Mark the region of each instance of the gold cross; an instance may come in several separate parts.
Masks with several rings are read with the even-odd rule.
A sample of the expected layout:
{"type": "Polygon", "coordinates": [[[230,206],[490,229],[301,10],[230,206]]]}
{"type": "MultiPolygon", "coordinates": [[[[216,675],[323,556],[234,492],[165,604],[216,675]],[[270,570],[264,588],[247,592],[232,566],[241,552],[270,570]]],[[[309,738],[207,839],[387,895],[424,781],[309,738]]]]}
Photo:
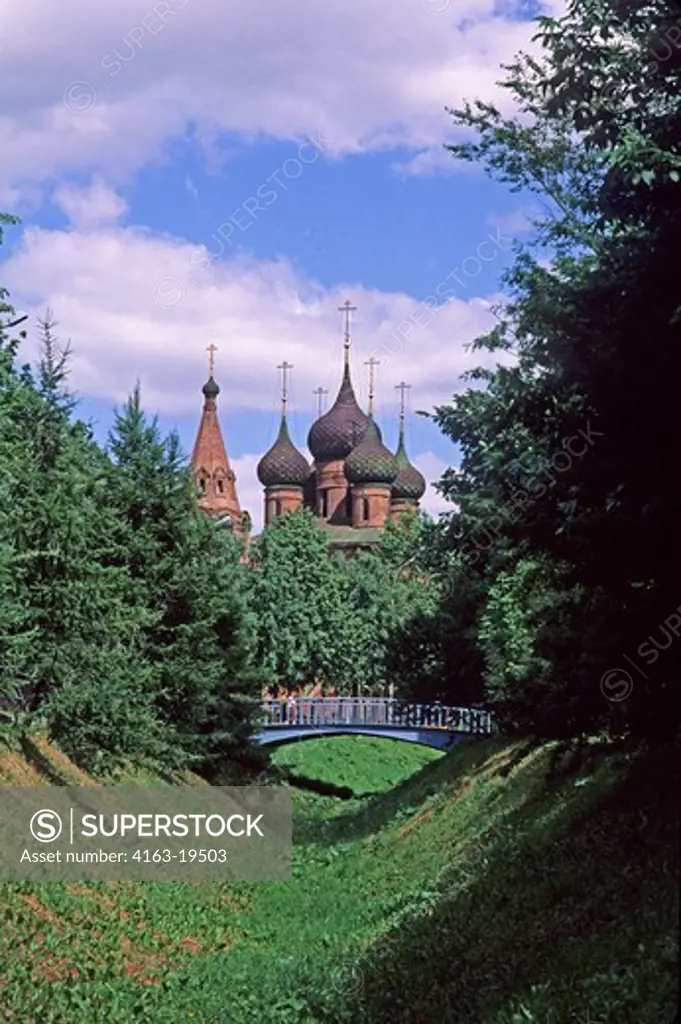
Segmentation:
{"type": "Polygon", "coordinates": [[[403,381],[394,387],[401,392],[401,419],[405,419],[405,392],[409,390],[412,387],[403,381]]]}
{"type": "Polygon", "coordinates": [[[328,394],[328,390],[324,389],[321,386],[312,392],[318,397],[318,414],[320,418],[322,414],[322,410],[323,396],[328,394]]]}
{"type": "Polygon", "coordinates": [[[357,307],[351,305],[350,301],[346,300],[344,304],[338,308],[338,310],[345,313],[345,333],[344,331],[345,346],[346,350],[349,349],[350,343],[350,313],[357,310],[357,307]]]}
{"type": "Polygon", "coordinates": [[[214,366],[214,353],[218,350],[217,346],[212,343],[206,348],[209,354],[209,377],[213,378],[214,366]]]}
{"type": "Polygon", "coordinates": [[[288,371],[294,367],[285,360],[285,361],[276,368],[281,370],[283,379],[282,386],[282,403],[285,411],[287,402],[288,390],[287,382],[288,380],[288,371]]]}
{"type": "Polygon", "coordinates": [[[373,414],[374,396],[375,366],[380,365],[380,361],[376,359],[374,355],[372,354],[369,360],[365,361],[365,365],[369,366],[369,411],[370,415],[373,414]]]}

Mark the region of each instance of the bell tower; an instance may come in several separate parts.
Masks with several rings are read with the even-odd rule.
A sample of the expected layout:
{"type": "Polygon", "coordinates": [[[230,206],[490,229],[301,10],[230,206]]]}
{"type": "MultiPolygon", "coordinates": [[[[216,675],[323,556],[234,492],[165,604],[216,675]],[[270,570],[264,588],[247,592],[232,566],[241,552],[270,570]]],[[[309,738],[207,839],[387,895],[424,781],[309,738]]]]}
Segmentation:
{"type": "Polygon", "coordinates": [[[220,389],[214,378],[214,354],[218,347],[211,343],[208,347],[209,359],[209,377],[202,389],[204,400],[202,415],[190,464],[197,486],[199,506],[203,512],[222,521],[242,537],[248,534],[250,526],[248,514],[242,512],[237,494],[235,474],[229,462],[217,414],[217,399],[220,389]]]}

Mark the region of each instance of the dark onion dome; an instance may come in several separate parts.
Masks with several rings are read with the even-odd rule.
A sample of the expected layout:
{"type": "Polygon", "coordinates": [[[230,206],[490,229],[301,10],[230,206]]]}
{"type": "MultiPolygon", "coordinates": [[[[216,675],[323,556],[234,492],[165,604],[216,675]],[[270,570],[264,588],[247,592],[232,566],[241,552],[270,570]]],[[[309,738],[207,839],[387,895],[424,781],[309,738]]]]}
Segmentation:
{"type": "Polygon", "coordinates": [[[382,442],[379,431],[372,417],[370,416],[365,434],[360,442],[347,457],[345,461],[345,476],[352,484],[392,484],[397,476],[399,467],[396,458],[382,442]]]}
{"type": "Polygon", "coordinates": [[[286,416],[282,415],[280,428],[276,441],[260,461],[257,468],[257,474],[260,481],[265,487],[280,485],[303,487],[309,479],[311,472],[308,462],[292,443],[289,437],[286,416]]]}
{"type": "Polygon", "coordinates": [[[351,383],[349,367],[346,363],[340,390],[332,408],[311,426],[308,436],[308,447],[314,458],[319,462],[344,459],[363,438],[370,418],[363,412],[358,403],[351,383]]]}
{"type": "Polygon", "coordinates": [[[426,491],[426,483],[425,479],[418,469],[410,463],[406,451],[404,440],[404,431],[401,426],[398,448],[395,455],[398,466],[398,473],[392,487],[392,498],[410,501],[418,501],[426,491]]]}
{"type": "Polygon", "coordinates": [[[220,388],[212,376],[211,376],[203,386],[202,391],[205,397],[209,399],[214,399],[220,394],[220,388]]]}

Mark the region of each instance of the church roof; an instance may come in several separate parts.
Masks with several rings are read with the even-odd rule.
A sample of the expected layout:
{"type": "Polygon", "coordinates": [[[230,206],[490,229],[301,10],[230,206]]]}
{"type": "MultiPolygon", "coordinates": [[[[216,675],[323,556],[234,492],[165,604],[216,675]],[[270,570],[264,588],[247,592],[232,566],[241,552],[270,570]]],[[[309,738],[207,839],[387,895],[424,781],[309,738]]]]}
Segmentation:
{"type": "Polygon", "coordinates": [[[392,497],[398,499],[417,501],[422,497],[426,489],[426,483],[425,479],[418,469],[411,464],[407,455],[404,438],[404,425],[402,421],[400,428],[400,435],[398,447],[395,456],[398,467],[398,473],[392,487],[392,497]]]}
{"type": "Polygon", "coordinates": [[[345,458],[363,437],[366,431],[369,419],[358,404],[351,381],[347,359],[338,395],[331,409],[313,424],[308,435],[308,446],[315,459],[319,462],[345,458]]]}
{"type": "Polygon", "coordinates": [[[310,476],[311,470],[307,461],[290,440],[285,413],[283,414],[279,431],[276,441],[258,463],[257,474],[260,481],[265,487],[280,485],[298,486],[303,487],[310,476]]]}
{"type": "Polygon", "coordinates": [[[216,400],[220,390],[212,375],[203,387],[204,403],[199,429],[190,462],[192,471],[199,481],[203,480],[205,489],[199,499],[199,505],[205,512],[231,516],[234,522],[241,522],[242,513],[236,490],[236,477],[230,466],[218,418],[216,400]]]}
{"type": "Polygon", "coordinates": [[[396,458],[382,442],[380,434],[374,420],[370,417],[363,438],[347,457],[345,461],[345,474],[350,483],[380,483],[391,484],[397,476],[399,467],[396,458]]]}
{"type": "Polygon", "coordinates": [[[219,386],[211,375],[208,380],[203,386],[202,391],[206,398],[215,400],[220,392],[219,386]]]}

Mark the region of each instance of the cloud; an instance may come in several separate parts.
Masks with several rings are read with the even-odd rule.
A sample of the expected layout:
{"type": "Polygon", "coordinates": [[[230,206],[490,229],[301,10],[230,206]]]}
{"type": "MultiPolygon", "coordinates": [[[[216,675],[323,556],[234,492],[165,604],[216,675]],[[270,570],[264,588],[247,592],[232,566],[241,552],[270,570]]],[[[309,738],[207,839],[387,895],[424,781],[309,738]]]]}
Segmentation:
{"type": "Polygon", "coordinates": [[[187,175],[185,178],[185,188],[188,193],[192,196],[195,201],[199,202],[199,193],[197,188],[191,177],[187,175]]]}
{"type": "Polygon", "coordinates": [[[461,171],[461,163],[455,160],[451,152],[441,145],[422,150],[406,160],[392,163],[392,168],[401,178],[418,177],[423,177],[445,172],[452,173],[461,171]]]}
{"type": "Polygon", "coordinates": [[[439,513],[453,510],[452,503],[446,501],[435,489],[433,485],[438,482],[449,465],[430,451],[412,457],[412,461],[424,476],[428,486],[421,503],[421,508],[432,516],[437,519],[439,513]]]}
{"type": "Polygon", "coordinates": [[[56,189],[53,198],[75,228],[84,229],[118,221],[128,210],[127,202],[115,192],[104,185],[101,180],[95,180],[89,187],[79,188],[64,185],[56,189]]]}
{"type": "MultiPolygon", "coordinates": [[[[353,376],[358,394],[366,401],[365,361],[373,351],[378,357],[378,410],[395,410],[395,386],[402,378],[411,384],[414,408],[426,408],[449,401],[463,371],[485,360],[484,354],[470,352],[469,343],[495,323],[489,306],[496,296],[468,297],[475,283],[457,275],[462,287],[450,279],[452,298],[432,311],[405,292],[383,292],[348,281],[330,289],[305,276],[286,259],[260,260],[244,256],[193,264],[196,245],[144,229],[109,224],[80,230],[28,229],[3,268],[3,280],[17,306],[33,314],[53,309],[62,337],[71,339],[74,354],[71,381],[76,391],[120,404],[139,377],[149,408],[176,415],[195,410],[197,389],[206,377],[206,345],[217,343],[216,375],[223,385],[223,398],[233,410],[272,410],[278,407],[279,379],[276,367],[285,357],[292,365],[291,408],[312,415],[316,408],[315,387],[323,386],[332,402],[338,389],[342,357],[340,304],[349,296],[358,310],[353,328],[353,376]]],[[[36,349],[29,337],[25,356],[33,359],[36,349]]]]}
{"type": "MultiPolygon", "coordinates": [[[[492,0],[394,0],[389,4],[367,4],[362,0],[296,1],[267,8],[234,0],[121,0],[116,4],[93,5],[89,0],[72,0],[67,6],[47,0],[25,0],[20,4],[6,4],[0,16],[1,37],[12,41],[3,54],[4,113],[0,120],[4,143],[0,187],[5,198],[16,199],[15,189],[82,170],[103,174],[114,182],[126,179],[142,166],[163,156],[169,141],[194,137],[212,157],[226,132],[246,142],[263,138],[293,140],[321,130],[332,142],[337,155],[403,147],[424,152],[438,147],[451,123],[443,108],[473,95],[507,106],[509,99],[497,89],[501,65],[527,46],[536,26],[523,19],[524,0],[507,0],[500,6],[492,0]]],[[[411,170],[432,169],[432,157],[419,156],[411,170]]],[[[543,0],[544,11],[556,0],[543,0]]]]}
{"type": "Polygon", "coordinates": [[[525,235],[531,234],[534,228],[534,222],[539,218],[545,216],[537,203],[530,203],[516,209],[500,215],[491,214],[486,218],[486,223],[495,228],[503,235],[516,238],[525,235]]]}

